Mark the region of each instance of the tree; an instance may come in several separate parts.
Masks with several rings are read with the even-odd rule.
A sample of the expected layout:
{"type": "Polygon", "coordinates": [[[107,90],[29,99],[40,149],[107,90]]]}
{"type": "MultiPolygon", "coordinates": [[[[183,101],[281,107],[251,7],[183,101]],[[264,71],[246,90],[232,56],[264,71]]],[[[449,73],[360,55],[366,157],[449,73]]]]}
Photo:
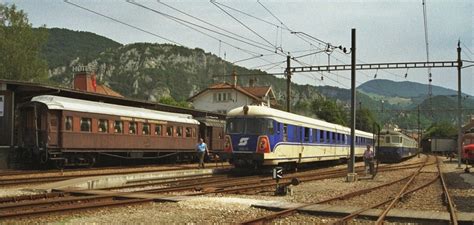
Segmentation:
{"type": "Polygon", "coordinates": [[[374,130],[373,129],[376,122],[376,121],[373,114],[370,110],[366,109],[361,109],[357,111],[356,118],[356,129],[369,132],[377,132],[374,130]]]}
{"type": "Polygon", "coordinates": [[[168,105],[176,106],[184,108],[189,108],[189,103],[185,101],[181,101],[179,102],[174,99],[175,98],[169,97],[163,97],[159,99],[159,103],[165,104],[168,105]]]}
{"type": "Polygon", "coordinates": [[[440,137],[449,138],[456,137],[457,135],[457,131],[456,127],[452,124],[447,122],[441,122],[439,123],[435,123],[430,126],[424,134],[423,140],[424,139],[435,137],[440,137]]]}
{"type": "Polygon", "coordinates": [[[320,98],[322,99],[315,99],[311,104],[311,109],[314,114],[319,118],[324,120],[328,122],[339,124],[345,126],[347,125],[347,115],[344,110],[342,106],[339,105],[334,101],[324,99],[320,98]]]}
{"type": "Polygon", "coordinates": [[[48,73],[47,63],[40,57],[40,49],[47,39],[47,31],[43,28],[36,32],[32,30],[32,25],[28,22],[27,15],[20,9],[19,12],[14,4],[10,7],[4,4],[0,4],[0,78],[15,80],[38,81],[43,81],[47,79],[48,73]]]}

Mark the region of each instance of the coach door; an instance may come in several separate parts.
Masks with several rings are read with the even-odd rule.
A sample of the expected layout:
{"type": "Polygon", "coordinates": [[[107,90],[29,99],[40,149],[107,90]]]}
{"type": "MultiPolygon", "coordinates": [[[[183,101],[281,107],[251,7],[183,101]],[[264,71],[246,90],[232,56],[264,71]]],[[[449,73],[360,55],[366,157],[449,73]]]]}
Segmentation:
{"type": "Polygon", "coordinates": [[[60,121],[59,118],[59,112],[57,111],[49,111],[48,114],[48,128],[49,126],[48,133],[48,145],[51,146],[58,146],[59,126],[60,121]]]}

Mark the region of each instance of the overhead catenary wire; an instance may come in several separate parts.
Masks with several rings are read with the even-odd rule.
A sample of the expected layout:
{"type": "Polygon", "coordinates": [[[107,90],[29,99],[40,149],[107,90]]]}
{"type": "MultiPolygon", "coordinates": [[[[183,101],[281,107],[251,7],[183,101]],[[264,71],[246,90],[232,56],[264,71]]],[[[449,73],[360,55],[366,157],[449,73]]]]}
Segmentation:
{"type": "Polygon", "coordinates": [[[158,1],[158,3],[167,7],[182,14],[192,18],[205,24],[210,26],[227,33],[254,43],[257,44],[268,47],[272,47],[274,46],[264,44],[243,36],[239,34],[228,30],[213,24],[200,18],[196,16],[191,15],[191,14],[165,3],[159,0],[158,1]]]}
{"type": "Polygon", "coordinates": [[[184,46],[184,45],[175,41],[157,34],[144,29],[134,25],[124,22],[120,20],[104,14],[90,9],[72,2],[68,0],[64,0],[64,2],[71,5],[84,10],[100,16],[108,19],[121,24],[132,28],[148,34],[161,39],[175,44],[180,46],[184,46]]]}
{"type": "MultiPolygon", "coordinates": [[[[148,10],[166,17],[174,20],[175,21],[179,21],[199,28],[204,30],[218,34],[225,37],[254,47],[263,50],[270,52],[274,52],[273,50],[253,43],[243,40],[240,39],[224,33],[211,29],[195,23],[176,17],[166,13],[160,11],[141,4],[131,0],[127,0],[125,1],[131,4],[148,10]]],[[[282,55],[284,54],[279,53],[282,55]]]]}
{"type": "Polygon", "coordinates": [[[272,46],[276,49],[277,49],[277,47],[264,37],[254,30],[241,21],[231,14],[217,4],[216,3],[215,1],[211,1],[214,5],[226,14],[240,24],[248,30],[250,31],[257,36],[272,46]]]}

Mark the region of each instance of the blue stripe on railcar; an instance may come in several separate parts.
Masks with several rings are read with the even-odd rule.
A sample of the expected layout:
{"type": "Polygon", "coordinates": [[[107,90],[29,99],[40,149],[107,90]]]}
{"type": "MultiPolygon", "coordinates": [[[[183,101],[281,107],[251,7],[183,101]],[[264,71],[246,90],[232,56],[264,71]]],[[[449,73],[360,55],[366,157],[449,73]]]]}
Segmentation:
{"type": "Polygon", "coordinates": [[[402,159],[410,157],[416,155],[418,150],[416,148],[396,147],[387,147],[383,146],[385,147],[379,147],[376,153],[378,159],[382,162],[400,162],[402,159]]]}
{"type": "MultiPolygon", "coordinates": [[[[230,134],[232,144],[234,152],[255,152],[257,147],[259,136],[264,135],[268,137],[270,144],[270,150],[272,153],[276,145],[283,144],[281,143],[296,145],[307,145],[346,146],[350,145],[351,138],[350,135],[317,129],[308,128],[289,124],[280,123],[274,120],[270,120],[273,126],[273,132],[265,132],[258,134],[244,134],[240,133],[234,134],[230,134]]],[[[367,144],[371,144],[374,142],[370,139],[357,137],[356,142],[356,146],[364,146],[367,144]]]]}

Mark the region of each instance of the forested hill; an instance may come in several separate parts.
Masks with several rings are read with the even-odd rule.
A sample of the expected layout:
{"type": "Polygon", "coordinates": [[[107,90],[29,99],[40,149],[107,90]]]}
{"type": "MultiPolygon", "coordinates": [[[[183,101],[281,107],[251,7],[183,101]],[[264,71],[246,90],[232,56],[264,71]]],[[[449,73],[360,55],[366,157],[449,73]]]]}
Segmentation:
{"type": "Polygon", "coordinates": [[[122,44],[105,37],[90,32],[78,31],[74,31],[66,29],[56,28],[48,29],[48,38],[42,49],[42,55],[47,61],[49,67],[54,68],[66,65],[77,58],[80,58],[84,60],[93,60],[102,52],[108,49],[122,46],[122,44]]]}
{"type": "MultiPolygon", "coordinates": [[[[357,87],[360,90],[367,93],[371,93],[379,95],[387,95],[387,93],[392,97],[412,98],[416,98],[426,96],[429,88],[429,86],[425,84],[418,83],[407,81],[398,82],[389,80],[381,79],[375,79],[366,82],[357,87]]],[[[432,96],[441,95],[457,95],[457,91],[437,86],[432,86],[432,96]]]]}

